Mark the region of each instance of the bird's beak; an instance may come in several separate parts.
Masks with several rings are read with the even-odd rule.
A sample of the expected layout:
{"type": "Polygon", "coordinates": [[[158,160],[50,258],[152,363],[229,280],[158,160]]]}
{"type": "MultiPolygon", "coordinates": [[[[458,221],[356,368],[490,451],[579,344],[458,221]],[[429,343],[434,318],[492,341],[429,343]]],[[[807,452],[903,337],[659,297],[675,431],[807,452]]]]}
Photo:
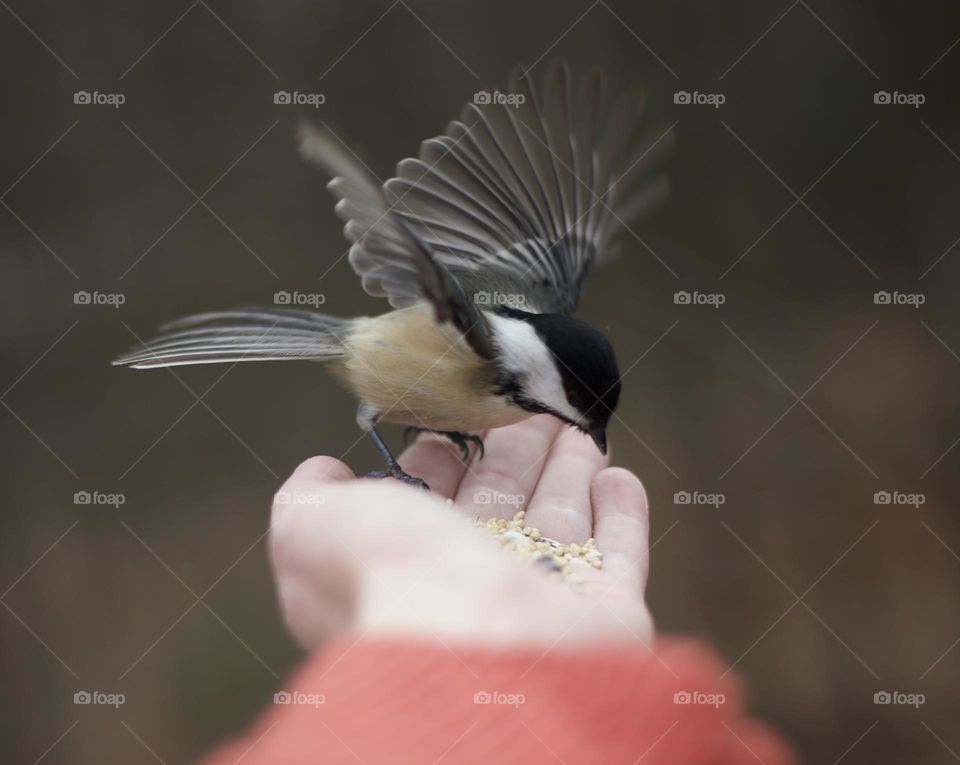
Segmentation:
{"type": "Polygon", "coordinates": [[[594,441],[601,453],[605,455],[607,454],[607,441],[605,429],[601,427],[590,430],[589,434],[594,441]]]}

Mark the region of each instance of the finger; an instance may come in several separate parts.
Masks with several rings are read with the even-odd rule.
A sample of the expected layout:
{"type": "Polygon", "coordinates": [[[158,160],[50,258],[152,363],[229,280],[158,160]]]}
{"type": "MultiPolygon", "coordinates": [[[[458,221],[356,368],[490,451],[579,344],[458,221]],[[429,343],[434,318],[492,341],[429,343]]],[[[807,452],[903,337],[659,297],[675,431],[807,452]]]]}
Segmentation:
{"type": "Polygon", "coordinates": [[[318,500],[315,498],[321,486],[328,483],[349,481],[355,478],[353,471],[344,463],[335,458],[327,456],[316,456],[308,459],[299,465],[275,494],[272,510],[273,523],[287,509],[308,505],[316,505],[318,500]]]}
{"type": "Polygon", "coordinates": [[[269,547],[269,558],[274,575],[281,608],[289,627],[304,647],[312,648],[333,631],[345,628],[350,620],[352,583],[356,577],[355,562],[344,559],[328,534],[320,533],[328,495],[332,489],[354,483],[354,474],[344,463],[331,457],[322,456],[311,458],[299,465],[275,495],[272,510],[269,547]],[[318,576],[313,569],[322,563],[323,569],[318,576]]]}
{"type": "Polygon", "coordinates": [[[485,442],[486,452],[483,459],[474,461],[460,483],[456,496],[456,505],[468,516],[509,518],[524,507],[533,493],[541,474],[546,455],[561,426],[560,421],[547,415],[539,415],[514,425],[489,431],[485,442]]]}
{"type": "Polygon", "coordinates": [[[271,530],[273,537],[277,538],[281,525],[288,527],[296,523],[296,519],[302,516],[304,510],[316,509],[323,500],[323,486],[335,483],[340,483],[353,480],[355,476],[351,469],[341,461],[329,456],[315,456],[301,463],[275,494],[271,514],[271,530]]]}
{"type": "Polygon", "coordinates": [[[649,525],[648,502],[643,485],[633,473],[622,468],[608,468],[598,473],[593,482],[591,492],[595,527],[594,536],[598,548],[604,555],[603,568],[609,576],[627,586],[635,586],[642,595],[646,587],[648,573],[649,543],[649,525]]]}
{"type": "Polygon", "coordinates": [[[306,460],[297,467],[284,486],[291,483],[346,481],[355,478],[353,471],[343,462],[330,456],[315,456],[306,460]]]}
{"type": "Polygon", "coordinates": [[[564,543],[571,542],[582,543],[592,535],[593,527],[590,496],[590,486],[594,476],[607,464],[607,457],[601,453],[590,438],[572,428],[567,428],[558,438],[548,458],[539,482],[527,509],[526,524],[537,528],[543,535],[564,543]]]}
{"type": "MultiPolygon", "coordinates": [[[[469,465],[477,460],[477,449],[471,448],[470,455],[465,463],[460,451],[448,438],[427,432],[419,433],[415,442],[399,457],[399,462],[404,471],[411,475],[422,478],[436,494],[448,498],[453,497],[469,465]]],[[[477,434],[483,439],[486,434],[486,430],[477,434]]]]}

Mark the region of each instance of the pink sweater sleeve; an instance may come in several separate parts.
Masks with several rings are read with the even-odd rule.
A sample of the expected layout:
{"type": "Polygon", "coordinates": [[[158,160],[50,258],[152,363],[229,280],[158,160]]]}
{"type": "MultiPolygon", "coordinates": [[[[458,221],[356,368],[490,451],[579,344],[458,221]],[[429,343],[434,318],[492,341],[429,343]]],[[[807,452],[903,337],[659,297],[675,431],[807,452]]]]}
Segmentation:
{"type": "Polygon", "coordinates": [[[744,716],[738,684],[709,650],[693,642],[661,639],[652,651],[642,647],[581,649],[577,651],[530,647],[509,649],[396,640],[344,637],[313,657],[287,682],[252,729],[205,760],[204,765],[340,765],[423,765],[577,763],[616,765],[714,765],[787,765],[794,761],[787,747],[766,727],[744,716]]]}

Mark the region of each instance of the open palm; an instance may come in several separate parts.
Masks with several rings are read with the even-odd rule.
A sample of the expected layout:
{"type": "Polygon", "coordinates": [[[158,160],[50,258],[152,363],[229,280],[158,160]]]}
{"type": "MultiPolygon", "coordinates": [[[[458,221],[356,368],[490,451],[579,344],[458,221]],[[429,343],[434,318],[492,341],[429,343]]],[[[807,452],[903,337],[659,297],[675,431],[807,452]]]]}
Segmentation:
{"type": "Polygon", "coordinates": [[[349,631],[414,635],[442,639],[572,642],[587,640],[650,641],[653,626],[643,598],[647,577],[648,529],[647,500],[640,481],[628,470],[606,467],[606,459],[589,439],[548,416],[538,416],[521,423],[484,433],[486,456],[463,462],[454,446],[435,436],[423,433],[399,460],[404,470],[427,480],[431,494],[388,480],[358,480],[345,464],[331,457],[314,457],[301,465],[276,495],[271,526],[271,555],[283,612],[294,634],[308,649],[338,632],[349,631]],[[474,518],[511,517],[519,510],[526,510],[526,524],[561,542],[582,542],[592,536],[605,557],[601,572],[584,566],[585,581],[577,591],[510,557],[472,526],[474,518]]]}

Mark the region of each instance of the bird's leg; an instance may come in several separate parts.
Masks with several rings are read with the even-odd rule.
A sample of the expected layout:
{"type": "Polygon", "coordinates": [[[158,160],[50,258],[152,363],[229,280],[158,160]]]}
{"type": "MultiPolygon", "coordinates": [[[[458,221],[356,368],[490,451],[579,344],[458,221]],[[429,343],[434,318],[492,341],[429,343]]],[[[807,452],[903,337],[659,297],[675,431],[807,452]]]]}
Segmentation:
{"type": "Polygon", "coordinates": [[[479,459],[483,458],[485,450],[482,438],[478,435],[467,432],[449,431],[435,431],[424,428],[414,427],[406,427],[404,434],[404,441],[409,444],[411,440],[410,435],[422,432],[431,432],[446,437],[455,445],[460,449],[462,457],[464,461],[469,457],[469,449],[468,444],[472,443],[477,447],[479,454],[479,459]]]}
{"type": "Polygon", "coordinates": [[[404,472],[376,430],[372,423],[367,431],[384,460],[386,464],[386,470],[369,472],[366,477],[375,478],[382,478],[391,477],[408,485],[424,489],[429,491],[429,487],[424,480],[404,472]]]}

